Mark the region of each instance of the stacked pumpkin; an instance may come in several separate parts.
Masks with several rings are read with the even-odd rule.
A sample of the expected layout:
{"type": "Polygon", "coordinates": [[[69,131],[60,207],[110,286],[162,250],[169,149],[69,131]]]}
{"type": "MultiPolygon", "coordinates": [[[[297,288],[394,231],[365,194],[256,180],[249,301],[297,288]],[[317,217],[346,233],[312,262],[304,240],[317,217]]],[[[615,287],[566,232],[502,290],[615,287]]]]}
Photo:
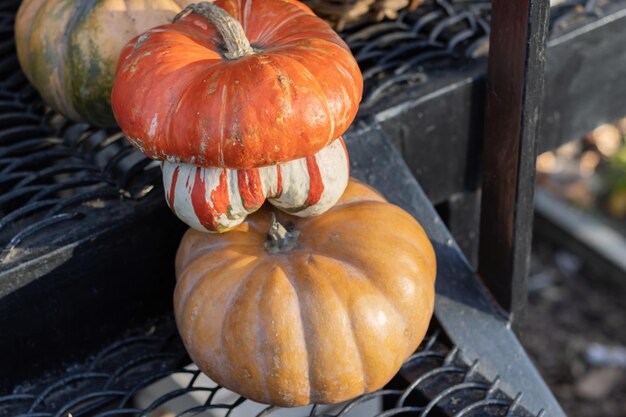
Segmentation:
{"type": "MultiPolygon", "coordinates": [[[[348,154],[341,137],[355,116],[362,91],[362,76],[347,46],[328,25],[297,0],[218,0],[214,3],[191,4],[180,11],[181,2],[161,1],[158,13],[150,14],[145,2],[124,1],[129,11],[136,3],[147,9],[130,11],[126,35],[135,38],[121,48],[111,99],[113,114],[130,142],[151,158],[162,160],[166,199],[176,215],[192,227],[183,238],[176,259],[175,317],[187,350],[196,364],[218,383],[252,399],[284,406],[338,402],[378,389],[388,382],[423,339],[433,308],[436,265],[433,250],[422,228],[408,213],[388,203],[373,189],[349,179],[348,154]],[[173,15],[172,10],[179,12],[170,23],[137,31],[138,26],[155,23],[149,16],[173,15]]],[[[113,36],[119,1],[76,2],[72,9],[66,0],[25,0],[16,25],[20,61],[28,76],[52,106],[73,119],[84,119],[104,125],[107,120],[110,61],[96,62],[106,36],[113,36]],[[64,15],[63,25],[49,29],[54,46],[41,33],[27,30],[33,22],[64,15]],[[83,21],[95,38],[71,37],[83,21]],[[87,77],[95,77],[91,83],[81,84],[87,77]]]]}
{"type": "Polygon", "coordinates": [[[122,50],[112,96],[113,109],[117,120],[130,141],[151,158],[163,160],[163,172],[169,205],[182,220],[195,229],[221,232],[240,224],[247,215],[259,209],[265,200],[297,217],[320,214],[335,204],[345,189],[349,176],[348,155],[340,137],[354,119],[362,93],[362,78],[358,67],[347,46],[332,29],[298,1],[271,0],[267,1],[222,1],[192,5],[178,15],[174,23],[149,30],[131,42],[122,50]]]}

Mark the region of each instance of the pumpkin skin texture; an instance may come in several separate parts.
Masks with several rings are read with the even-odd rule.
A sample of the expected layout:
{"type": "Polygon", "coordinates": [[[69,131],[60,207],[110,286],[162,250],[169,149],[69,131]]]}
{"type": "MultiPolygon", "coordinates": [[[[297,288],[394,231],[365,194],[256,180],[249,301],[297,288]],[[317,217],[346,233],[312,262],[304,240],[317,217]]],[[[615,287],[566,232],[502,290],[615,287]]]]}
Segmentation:
{"type": "Polygon", "coordinates": [[[71,119],[78,121],[85,121],[98,126],[114,126],[115,122],[111,108],[111,92],[119,53],[127,42],[144,31],[154,26],[170,22],[179,11],[192,1],[184,0],[23,0],[17,14],[15,28],[16,47],[20,64],[29,81],[35,86],[45,101],[57,111],[71,119]]]}
{"type": "Polygon", "coordinates": [[[339,202],[322,216],[306,218],[293,217],[267,206],[247,218],[245,222],[225,234],[206,234],[190,229],[181,240],[176,259],[177,283],[174,296],[174,306],[177,325],[188,353],[201,370],[219,384],[255,401],[283,406],[297,406],[313,403],[337,403],[381,388],[396,374],[404,360],[415,351],[425,334],[433,311],[436,264],[433,248],[419,223],[403,210],[387,202],[377,193],[363,184],[351,181],[339,202]],[[299,234],[297,242],[284,251],[278,250],[267,238],[273,213],[282,225],[291,225],[299,234]]]}
{"type": "Polygon", "coordinates": [[[162,166],[166,200],[174,213],[184,222],[196,230],[214,232],[224,232],[243,222],[246,216],[258,210],[266,199],[275,206],[293,215],[302,217],[319,215],[334,205],[344,192],[349,180],[349,159],[343,140],[339,138],[316,154],[308,157],[275,165],[247,170],[232,170],[225,168],[202,168],[187,164],[177,164],[164,161],[162,166]]]}
{"type": "Polygon", "coordinates": [[[314,154],[343,134],[355,117],[362,93],[363,83],[359,68],[347,46],[331,28],[297,0],[218,0],[213,3],[241,24],[243,38],[249,41],[247,52],[237,58],[228,58],[229,50],[224,49],[225,39],[205,17],[194,12],[184,16],[174,23],[151,29],[129,43],[121,53],[112,98],[112,103],[116,119],[130,142],[151,158],[206,167],[221,167],[233,169],[249,169],[302,158],[314,154]]]}

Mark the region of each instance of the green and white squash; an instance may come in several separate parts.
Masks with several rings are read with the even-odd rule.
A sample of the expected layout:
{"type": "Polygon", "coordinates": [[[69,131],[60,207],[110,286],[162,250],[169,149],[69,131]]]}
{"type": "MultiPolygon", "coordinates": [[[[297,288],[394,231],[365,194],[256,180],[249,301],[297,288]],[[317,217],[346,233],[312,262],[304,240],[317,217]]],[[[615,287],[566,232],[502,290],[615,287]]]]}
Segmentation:
{"type": "Polygon", "coordinates": [[[191,0],[24,0],[17,14],[15,28],[15,38],[19,61],[25,74],[47,103],[58,112],[75,121],[85,121],[101,127],[112,126],[115,122],[111,108],[111,92],[119,53],[127,42],[152,27],[171,22],[173,18],[191,0]]]}

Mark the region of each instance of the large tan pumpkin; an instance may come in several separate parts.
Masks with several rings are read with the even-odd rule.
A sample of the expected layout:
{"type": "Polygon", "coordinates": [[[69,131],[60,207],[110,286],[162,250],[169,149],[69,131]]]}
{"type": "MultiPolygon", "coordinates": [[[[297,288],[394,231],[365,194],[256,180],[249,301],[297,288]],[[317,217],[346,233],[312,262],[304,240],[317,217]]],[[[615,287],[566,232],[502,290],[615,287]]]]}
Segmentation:
{"type": "Polygon", "coordinates": [[[416,349],[423,338],[433,311],[436,264],[432,246],[418,222],[402,209],[388,203],[377,193],[363,184],[351,182],[337,205],[319,217],[297,218],[267,207],[248,217],[245,222],[226,234],[207,234],[190,229],[182,239],[176,259],[177,283],[174,299],[177,324],[187,350],[200,369],[221,385],[256,401],[284,406],[296,406],[311,403],[337,403],[380,388],[396,374],[404,360],[416,349]],[[279,222],[273,224],[272,213],[279,222]]]}

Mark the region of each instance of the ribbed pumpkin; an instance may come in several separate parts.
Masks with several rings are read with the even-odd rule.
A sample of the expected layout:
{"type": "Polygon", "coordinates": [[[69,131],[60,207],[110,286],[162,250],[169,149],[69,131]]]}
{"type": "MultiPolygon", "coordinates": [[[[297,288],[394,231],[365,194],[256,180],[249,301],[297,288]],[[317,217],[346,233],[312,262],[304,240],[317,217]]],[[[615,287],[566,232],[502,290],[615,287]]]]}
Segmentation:
{"type": "Polygon", "coordinates": [[[200,3],[181,15],[175,23],[151,29],[128,44],[121,53],[112,99],[116,119],[130,141],[151,158],[206,167],[245,169],[260,167],[313,155],[346,131],[355,116],[362,93],[362,78],[357,64],[347,46],[331,28],[297,0],[217,0],[214,4],[200,3]]]}
{"type": "Polygon", "coordinates": [[[163,177],[167,202],[174,213],[184,222],[196,230],[205,231],[226,231],[244,221],[245,217],[259,209],[266,199],[272,204],[282,210],[301,217],[319,215],[334,205],[344,192],[349,180],[349,163],[347,151],[342,139],[338,139],[314,155],[272,166],[242,170],[232,170],[225,168],[202,168],[187,164],[177,164],[163,161],[163,177]]]}
{"type": "Polygon", "coordinates": [[[85,121],[98,126],[110,126],[115,124],[111,106],[111,91],[119,54],[125,44],[137,35],[154,26],[170,22],[183,6],[190,4],[188,0],[24,0],[19,8],[15,25],[15,39],[19,61],[24,72],[46,102],[59,112],[73,120],[85,121]]]}
{"type": "Polygon", "coordinates": [[[306,218],[293,217],[266,206],[228,233],[217,235],[189,230],[181,241],[176,260],[177,283],[174,298],[176,321],[185,346],[193,361],[211,378],[223,386],[256,401],[284,406],[296,406],[311,403],[337,403],[380,388],[395,375],[406,358],[416,350],[426,331],[433,311],[436,263],[432,246],[418,222],[403,210],[387,202],[377,193],[363,184],[351,182],[339,203],[321,216],[306,218]]]}

